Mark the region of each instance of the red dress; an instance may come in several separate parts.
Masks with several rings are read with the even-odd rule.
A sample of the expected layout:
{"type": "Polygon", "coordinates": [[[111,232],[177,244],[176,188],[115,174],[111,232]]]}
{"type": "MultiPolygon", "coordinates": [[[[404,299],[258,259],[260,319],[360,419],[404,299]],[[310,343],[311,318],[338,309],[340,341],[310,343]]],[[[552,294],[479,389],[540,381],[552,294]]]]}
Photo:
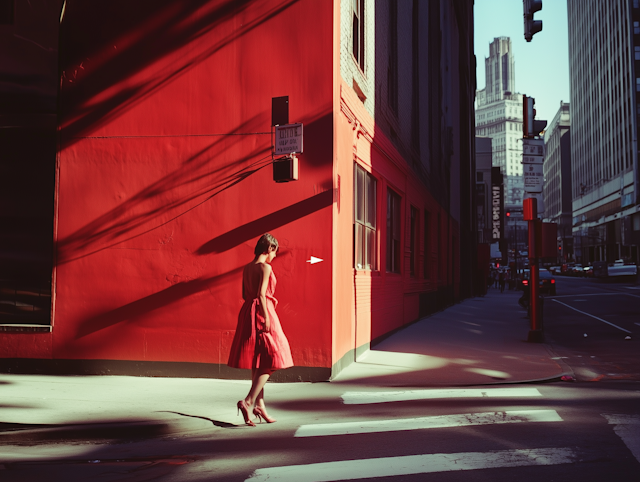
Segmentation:
{"type": "MultiPolygon", "coordinates": [[[[242,369],[262,368],[281,369],[294,366],[288,341],[283,331],[275,309],[278,302],[274,295],[276,284],[275,275],[271,272],[266,292],[267,305],[266,309],[270,318],[270,332],[264,332],[265,320],[261,313],[259,299],[255,297],[245,299],[239,314],[237,326],[228,361],[228,366],[242,369]]],[[[244,296],[250,296],[258,293],[258,287],[249,286],[251,279],[244,281],[244,296]]]]}

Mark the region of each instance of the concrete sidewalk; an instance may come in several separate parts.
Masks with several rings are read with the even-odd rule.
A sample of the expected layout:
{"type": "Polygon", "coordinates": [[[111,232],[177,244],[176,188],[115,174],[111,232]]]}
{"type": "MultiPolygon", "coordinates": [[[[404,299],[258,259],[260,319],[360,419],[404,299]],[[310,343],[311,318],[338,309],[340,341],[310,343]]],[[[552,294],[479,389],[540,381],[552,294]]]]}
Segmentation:
{"type": "MultiPolygon", "coordinates": [[[[352,387],[406,386],[410,387],[461,386],[555,380],[568,373],[545,345],[525,342],[529,328],[525,312],[517,304],[518,292],[492,290],[486,296],[467,300],[444,311],[419,321],[387,338],[347,368],[331,383],[272,383],[267,388],[269,402],[282,425],[297,423],[296,401],[323,400],[329,403],[339,403],[340,394],[352,387]]],[[[244,428],[235,408],[236,401],[245,395],[249,387],[249,381],[177,378],[151,378],[116,376],[61,376],[0,374],[0,444],[79,440],[90,441],[156,437],[211,429],[244,428]]],[[[5,453],[0,451],[0,464],[5,453]]]]}
{"type": "Polygon", "coordinates": [[[421,320],[394,334],[364,354],[354,363],[341,372],[334,383],[343,383],[382,386],[458,386],[555,380],[571,371],[551,351],[546,344],[527,342],[529,323],[526,311],[521,308],[517,302],[522,292],[491,289],[487,295],[466,300],[443,311],[421,320]]]}

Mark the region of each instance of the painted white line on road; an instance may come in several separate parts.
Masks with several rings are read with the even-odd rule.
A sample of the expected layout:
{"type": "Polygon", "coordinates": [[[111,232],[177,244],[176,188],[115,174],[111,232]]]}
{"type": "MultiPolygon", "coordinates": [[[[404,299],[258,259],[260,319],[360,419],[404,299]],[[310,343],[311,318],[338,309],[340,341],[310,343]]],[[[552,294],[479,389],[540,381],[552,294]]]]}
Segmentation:
{"type": "Polygon", "coordinates": [[[580,454],[570,447],[556,448],[509,450],[484,452],[446,453],[338,461],[257,469],[245,482],[301,482],[317,482],[349,480],[441,472],[511,467],[554,465],[574,463],[580,460],[580,454]]]}
{"type": "Polygon", "coordinates": [[[372,433],[439,428],[459,427],[481,425],[529,422],[558,422],[563,420],[555,410],[519,410],[515,411],[507,411],[461,414],[403,419],[351,422],[321,424],[301,425],[293,436],[298,437],[309,437],[339,435],[372,433]]]}
{"type": "Polygon", "coordinates": [[[622,440],[632,453],[636,459],[640,462],[640,415],[612,414],[601,414],[607,419],[609,424],[615,424],[614,431],[622,440]]]}
{"type": "Polygon", "coordinates": [[[605,323],[618,329],[624,332],[631,334],[632,332],[612,323],[603,319],[577,309],[555,299],[551,301],[561,304],[573,310],[588,316],[605,323]]]}
{"type": "Polygon", "coordinates": [[[554,298],[564,298],[573,297],[573,298],[577,297],[598,296],[605,296],[620,295],[624,296],[629,295],[628,293],[616,292],[610,292],[606,293],[588,293],[582,294],[564,295],[560,295],[552,297],[554,298]]]}
{"type": "Polygon", "coordinates": [[[634,323],[639,326],[640,326],[640,323],[634,323]]]}
{"type": "Polygon", "coordinates": [[[444,389],[422,390],[391,391],[383,392],[345,392],[342,396],[343,404],[367,404],[417,400],[455,398],[505,397],[538,397],[543,395],[535,388],[488,388],[486,389],[444,389]]]}

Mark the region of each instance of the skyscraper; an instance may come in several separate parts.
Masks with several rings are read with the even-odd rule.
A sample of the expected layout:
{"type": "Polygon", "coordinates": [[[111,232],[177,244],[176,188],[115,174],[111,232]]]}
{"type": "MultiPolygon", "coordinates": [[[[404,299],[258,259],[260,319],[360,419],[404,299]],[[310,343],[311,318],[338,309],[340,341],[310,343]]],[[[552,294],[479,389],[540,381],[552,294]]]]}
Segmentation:
{"type": "Polygon", "coordinates": [[[515,62],[509,37],[498,37],[490,45],[490,56],[485,59],[485,66],[486,84],[485,88],[477,92],[476,125],[476,135],[493,138],[493,165],[500,167],[504,177],[506,205],[521,205],[523,193],[523,184],[521,160],[522,116],[522,95],[515,93],[515,62]]]}
{"type": "Polygon", "coordinates": [[[485,91],[487,103],[503,100],[505,94],[512,94],[515,90],[515,65],[512,50],[510,37],[500,37],[495,39],[490,45],[490,56],[485,59],[485,76],[486,82],[485,91]]]}
{"type": "Polygon", "coordinates": [[[545,181],[543,189],[544,201],[544,220],[557,223],[558,235],[558,241],[561,248],[558,254],[563,260],[573,259],[572,225],[571,163],[570,124],[570,105],[561,101],[559,109],[547,128],[544,135],[545,145],[544,176],[545,181]]]}
{"type": "Polygon", "coordinates": [[[640,229],[638,153],[638,117],[640,110],[637,95],[640,90],[640,72],[638,68],[640,57],[640,0],[568,0],[568,17],[571,106],[571,140],[574,250],[577,260],[584,262],[625,258],[638,262],[640,239],[640,229]]]}

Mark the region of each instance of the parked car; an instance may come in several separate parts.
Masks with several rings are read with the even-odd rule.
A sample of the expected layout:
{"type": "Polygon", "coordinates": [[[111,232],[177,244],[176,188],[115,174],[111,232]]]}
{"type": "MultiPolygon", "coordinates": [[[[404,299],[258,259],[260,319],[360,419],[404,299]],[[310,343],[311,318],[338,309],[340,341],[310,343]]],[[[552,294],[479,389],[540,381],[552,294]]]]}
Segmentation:
{"type": "Polygon", "coordinates": [[[546,269],[553,275],[555,275],[561,272],[561,266],[551,266],[546,269]]]}
{"type": "Polygon", "coordinates": [[[593,277],[594,275],[593,266],[585,266],[583,269],[584,274],[583,275],[583,276],[588,277],[593,277]]]}
{"type": "MultiPolygon", "coordinates": [[[[556,286],[555,279],[552,274],[545,270],[539,270],[539,282],[540,292],[548,294],[552,296],[556,295],[556,286]]],[[[519,289],[525,289],[525,287],[528,287],[530,278],[530,270],[524,270],[522,279],[520,280],[519,289]]]]}
{"type": "Polygon", "coordinates": [[[582,264],[575,264],[571,269],[569,273],[570,275],[575,276],[583,276],[584,272],[584,270],[582,264]]]}

